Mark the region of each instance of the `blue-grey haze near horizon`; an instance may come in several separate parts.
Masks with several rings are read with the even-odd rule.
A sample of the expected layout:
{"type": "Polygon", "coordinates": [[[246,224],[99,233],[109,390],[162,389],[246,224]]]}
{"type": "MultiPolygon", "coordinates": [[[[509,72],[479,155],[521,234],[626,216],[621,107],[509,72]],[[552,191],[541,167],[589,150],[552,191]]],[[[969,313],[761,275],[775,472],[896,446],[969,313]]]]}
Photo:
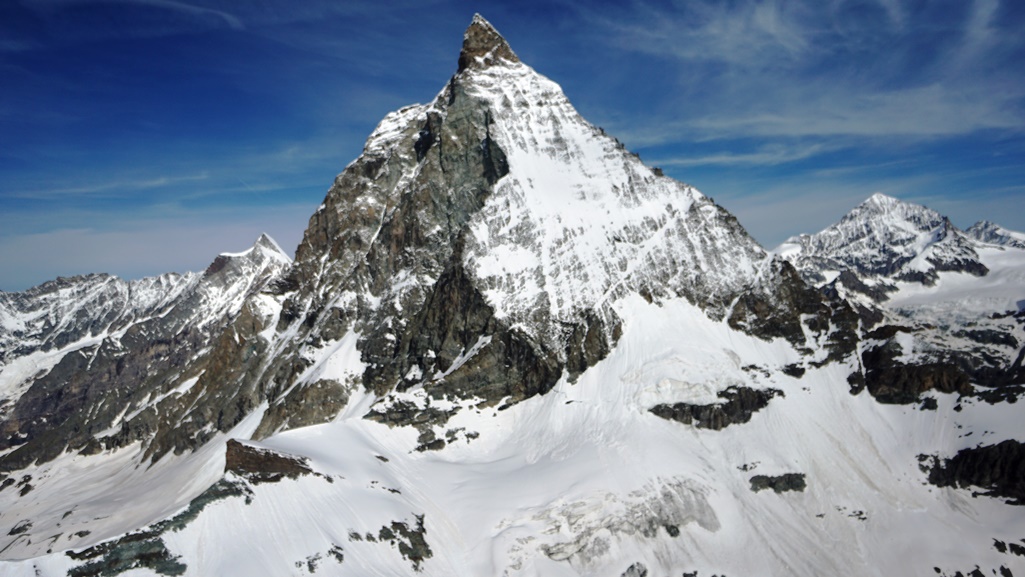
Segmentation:
{"type": "Polygon", "coordinates": [[[476,11],[494,23],[523,61],[559,83],[580,112],[667,174],[696,186],[731,212],[768,249],[793,234],[820,230],[876,191],[923,204],[949,216],[961,227],[985,218],[1017,231],[1025,228],[1025,3],[1007,0],[913,2],[901,0],[606,2],[478,2],[460,1],[340,2],[124,0],[7,0],[0,10],[0,290],[17,291],[58,276],[107,271],[128,278],[173,271],[200,270],[220,252],[243,250],[265,231],[291,253],[335,175],[360,153],[365,138],[388,111],[433,98],[454,71],[463,31],[476,11]]]}

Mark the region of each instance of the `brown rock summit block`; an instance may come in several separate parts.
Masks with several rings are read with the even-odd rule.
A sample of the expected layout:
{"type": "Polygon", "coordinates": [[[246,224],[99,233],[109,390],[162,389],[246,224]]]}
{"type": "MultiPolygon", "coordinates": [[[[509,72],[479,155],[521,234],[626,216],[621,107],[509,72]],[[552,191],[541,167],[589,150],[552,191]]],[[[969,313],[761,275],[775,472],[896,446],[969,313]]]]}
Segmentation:
{"type": "Polygon", "coordinates": [[[271,450],[250,445],[232,439],[227,442],[225,472],[231,472],[254,483],[277,482],[286,477],[294,479],[313,472],[304,458],[281,454],[271,450]]]}
{"type": "Polygon", "coordinates": [[[492,65],[499,59],[511,62],[519,62],[518,58],[506,41],[490,23],[478,14],[475,14],[470,25],[466,30],[458,63],[458,73],[470,68],[483,69],[492,65]]]}

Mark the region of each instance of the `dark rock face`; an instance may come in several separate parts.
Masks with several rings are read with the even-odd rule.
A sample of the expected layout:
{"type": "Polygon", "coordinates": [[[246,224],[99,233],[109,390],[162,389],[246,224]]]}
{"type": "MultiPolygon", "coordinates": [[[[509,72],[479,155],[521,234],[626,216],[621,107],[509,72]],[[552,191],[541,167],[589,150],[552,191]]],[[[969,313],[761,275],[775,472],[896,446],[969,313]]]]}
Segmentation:
{"type": "Polygon", "coordinates": [[[781,391],[774,389],[757,390],[744,387],[731,387],[717,394],[720,398],[727,399],[725,403],[706,405],[696,405],[685,403],[655,405],[650,411],[660,417],[705,429],[720,430],[732,424],[740,424],[749,422],[752,414],[768,406],[769,400],[778,395],[784,395],[781,391]]]}
{"type": "Polygon", "coordinates": [[[844,269],[829,286],[832,285],[833,289],[837,286],[841,286],[849,291],[861,294],[867,296],[875,302],[880,303],[886,301],[889,297],[888,293],[896,289],[894,285],[870,286],[862,281],[859,277],[849,270],[844,269]]]}
{"type": "Polygon", "coordinates": [[[1025,383],[1025,372],[1022,368],[1023,351],[1017,351],[1019,327],[1001,321],[1002,315],[991,319],[981,319],[968,325],[981,327],[950,331],[946,327],[882,325],[864,334],[865,341],[883,341],[863,351],[862,359],[867,383],[873,383],[869,391],[883,402],[900,403],[915,403],[920,393],[932,389],[947,393],[956,392],[962,395],[975,395],[991,403],[1016,401],[1021,392],[1020,384],[1025,383]],[[899,333],[912,333],[916,341],[926,343],[914,366],[895,361],[901,354],[901,347],[893,338],[899,333]],[[963,340],[970,340],[971,344],[965,345],[963,340]]]}
{"type": "Polygon", "coordinates": [[[282,454],[231,439],[227,442],[225,472],[231,472],[254,483],[277,482],[284,478],[294,479],[313,472],[306,459],[282,454]]]}
{"type": "Polygon", "coordinates": [[[752,491],[757,492],[766,489],[772,489],[776,494],[790,491],[794,491],[803,492],[806,487],[805,476],[803,473],[787,473],[782,475],[776,476],[755,475],[750,480],[752,491]]]}
{"type": "Polygon", "coordinates": [[[935,573],[940,577],[988,577],[991,575],[997,575],[999,570],[1000,577],[1013,577],[1013,574],[1011,570],[1004,566],[999,567],[999,569],[992,569],[989,575],[978,566],[977,564],[973,570],[963,572],[961,571],[956,571],[952,573],[947,573],[938,567],[934,567],[935,573]]]}
{"type": "Polygon", "coordinates": [[[638,562],[631,565],[623,572],[621,577],[647,577],[649,573],[647,567],[642,563],[638,562]]]}
{"type": "MultiPolygon", "coordinates": [[[[905,365],[894,360],[900,355],[900,346],[892,340],[881,346],[865,350],[861,355],[864,368],[864,383],[870,394],[879,402],[891,404],[909,404],[918,402],[922,393],[933,390],[943,393],[971,394],[973,390],[967,375],[953,364],[941,363],[926,363],[915,365],[905,365]]],[[[861,388],[857,388],[851,392],[859,392],[861,388]]]]}
{"type": "Polygon", "coordinates": [[[1014,440],[1007,440],[995,445],[982,446],[960,450],[953,458],[941,460],[935,458],[928,476],[929,483],[941,487],[969,488],[973,486],[985,489],[980,495],[1006,498],[1009,505],[1025,505],[1025,444],[1014,440]]]}
{"type": "Polygon", "coordinates": [[[832,298],[806,284],[789,262],[777,259],[772,262],[772,275],[768,281],[757,289],[742,294],[734,307],[728,320],[731,327],[765,339],[780,337],[799,347],[807,345],[802,316],[811,317],[806,326],[815,334],[828,334],[826,345],[831,351],[829,360],[840,360],[854,351],[857,340],[858,316],[848,304],[839,298],[832,298]]]}
{"type": "Polygon", "coordinates": [[[423,525],[424,515],[416,515],[416,525],[411,528],[407,522],[393,521],[390,526],[383,526],[379,532],[378,538],[380,542],[388,542],[397,547],[401,555],[411,563],[413,570],[419,572],[423,561],[432,557],[433,552],[426,540],[426,532],[423,525]]]}
{"type": "MultiPolygon", "coordinates": [[[[393,348],[381,349],[378,356],[370,357],[377,366],[367,370],[363,377],[365,385],[381,395],[392,388],[411,367],[436,367],[436,371],[424,375],[424,381],[434,381],[438,372],[446,375],[433,383],[431,390],[435,397],[450,394],[460,398],[473,394],[495,401],[507,396],[520,400],[550,390],[561,374],[561,367],[554,353],[542,350],[523,333],[503,326],[478,290],[473,286],[460,264],[454,264],[438,281],[402,339],[393,348]],[[490,342],[480,347],[470,362],[457,363],[484,336],[490,336],[490,342]],[[505,371],[496,371],[497,367],[505,367],[505,371]]],[[[399,391],[407,388],[418,381],[399,382],[399,391]]]]}

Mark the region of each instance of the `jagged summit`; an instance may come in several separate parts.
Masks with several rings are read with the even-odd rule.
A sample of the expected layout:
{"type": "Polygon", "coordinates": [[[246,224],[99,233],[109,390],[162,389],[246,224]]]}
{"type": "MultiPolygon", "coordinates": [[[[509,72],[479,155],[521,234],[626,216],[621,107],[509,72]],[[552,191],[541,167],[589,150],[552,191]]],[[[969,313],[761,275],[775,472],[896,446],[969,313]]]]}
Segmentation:
{"type": "Polygon", "coordinates": [[[271,236],[266,233],[262,233],[254,244],[254,248],[257,247],[273,251],[281,254],[287,257],[287,254],[275,240],[271,236]]]}
{"type": "Polygon", "coordinates": [[[882,194],[877,192],[853,209],[838,222],[813,235],[806,234],[788,239],[773,251],[792,261],[808,281],[820,283],[840,272],[848,270],[860,276],[933,284],[939,271],[965,272],[978,276],[986,275],[987,269],[980,261],[971,240],[946,217],[927,207],[882,194]]]}
{"type": "Polygon", "coordinates": [[[519,62],[518,58],[502,35],[485,19],[479,14],[475,14],[471,23],[465,32],[461,51],[458,62],[458,71],[462,72],[468,68],[485,68],[492,65],[500,59],[510,62],[519,62]]]}
{"type": "Polygon", "coordinates": [[[234,258],[252,256],[256,252],[267,255],[290,263],[291,259],[275,240],[266,233],[261,233],[252,246],[244,251],[236,253],[221,253],[218,257],[234,258]]]}

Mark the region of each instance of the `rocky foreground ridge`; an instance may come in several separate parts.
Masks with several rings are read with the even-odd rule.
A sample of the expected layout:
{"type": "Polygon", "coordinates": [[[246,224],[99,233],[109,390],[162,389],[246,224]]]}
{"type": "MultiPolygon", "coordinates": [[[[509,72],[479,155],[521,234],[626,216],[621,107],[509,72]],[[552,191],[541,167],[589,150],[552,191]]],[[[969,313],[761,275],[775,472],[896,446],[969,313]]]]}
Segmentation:
{"type": "Polygon", "coordinates": [[[236,574],[625,575],[670,574],[949,574],[1025,572],[1012,544],[1025,538],[1020,516],[1022,451],[1019,438],[1025,261],[1015,233],[984,223],[963,232],[929,209],[877,194],[821,234],[797,237],[771,253],[759,247],[733,216],[696,190],[646,166],[616,140],[580,117],[557,85],[522,63],[494,27],[477,15],[464,36],[456,72],[431,103],[403,108],[382,119],[359,156],[336,178],[291,260],[266,236],[245,253],[219,256],[204,273],[127,282],[101,275],[58,280],[19,294],[0,293],[0,564],[0,575],[236,574]]]}

